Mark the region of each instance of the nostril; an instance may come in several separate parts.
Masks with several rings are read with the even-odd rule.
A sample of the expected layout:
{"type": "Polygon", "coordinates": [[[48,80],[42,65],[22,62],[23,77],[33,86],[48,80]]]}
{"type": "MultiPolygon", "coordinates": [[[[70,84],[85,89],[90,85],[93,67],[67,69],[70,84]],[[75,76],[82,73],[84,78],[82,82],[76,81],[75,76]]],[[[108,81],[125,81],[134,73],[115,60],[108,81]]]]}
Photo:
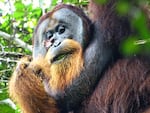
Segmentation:
{"type": "Polygon", "coordinates": [[[50,41],[52,44],[56,41],[55,40],[54,38],[51,38],[50,41]]]}
{"type": "Polygon", "coordinates": [[[54,45],[56,39],[52,38],[48,40],[46,40],[44,41],[44,45],[47,49],[54,45]]]}

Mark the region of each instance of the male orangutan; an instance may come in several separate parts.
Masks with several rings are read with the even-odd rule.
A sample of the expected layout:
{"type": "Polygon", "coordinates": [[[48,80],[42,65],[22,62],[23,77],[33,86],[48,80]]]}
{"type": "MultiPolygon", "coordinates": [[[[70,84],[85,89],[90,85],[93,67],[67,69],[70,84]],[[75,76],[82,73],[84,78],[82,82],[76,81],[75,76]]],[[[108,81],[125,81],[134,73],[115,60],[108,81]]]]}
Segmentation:
{"type": "Polygon", "coordinates": [[[90,1],[89,7],[90,19],[84,14],[82,10],[74,6],[61,4],[57,6],[50,12],[41,17],[34,33],[33,57],[33,61],[29,60],[21,60],[17,66],[11,79],[9,85],[10,96],[17,102],[25,113],[64,113],[72,111],[75,113],[146,113],[150,112],[150,63],[149,59],[143,56],[136,56],[125,58],[120,54],[119,47],[121,42],[128,36],[132,34],[129,19],[125,16],[119,16],[115,11],[115,7],[118,0],[109,0],[107,4],[103,5],[98,4],[92,1],[90,1]]]}

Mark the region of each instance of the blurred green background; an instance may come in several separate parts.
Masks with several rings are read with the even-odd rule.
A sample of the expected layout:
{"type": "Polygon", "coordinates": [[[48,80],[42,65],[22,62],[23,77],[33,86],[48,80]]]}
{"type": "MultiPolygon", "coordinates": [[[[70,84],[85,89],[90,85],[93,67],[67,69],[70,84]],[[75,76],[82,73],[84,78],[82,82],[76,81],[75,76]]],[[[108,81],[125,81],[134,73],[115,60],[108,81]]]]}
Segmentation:
{"type": "MultiPolygon", "coordinates": [[[[8,95],[7,89],[9,79],[19,58],[20,58],[25,55],[30,55],[32,54],[31,49],[32,51],[32,39],[33,31],[35,27],[40,16],[41,16],[48,11],[49,11],[55,6],[60,3],[64,3],[71,4],[75,5],[84,9],[85,13],[86,12],[88,1],[86,0],[31,0],[0,0],[0,113],[20,113],[18,106],[14,104],[11,100],[8,95]]],[[[132,25],[136,30],[136,35],[131,36],[125,41],[123,43],[120,49],[124,55],[132,55],[137,54],[143,52],[149,55],[150,47],[150,31],[148,28],[148,23],[144,14],[141,10],[141,9],[146,10],[148,14],[149,13],[150,13],[150,1],[148,0],[135,0],[131,4],[131,0],[118,0],[116,7],[116,11],[118,11],[118,14],[123,15],[129,14],[132,25]],[[133,4],[137,4],[135,5],[133,7],[133,4]],[[144,3],[144,7],[142,7],[143,5],[144,3]]],[[[104,4],[109,0],[96,0],[99,3],[104,4]]],[[[149,14],[149,18],[150,18],[150,14],[149,14]]]]}

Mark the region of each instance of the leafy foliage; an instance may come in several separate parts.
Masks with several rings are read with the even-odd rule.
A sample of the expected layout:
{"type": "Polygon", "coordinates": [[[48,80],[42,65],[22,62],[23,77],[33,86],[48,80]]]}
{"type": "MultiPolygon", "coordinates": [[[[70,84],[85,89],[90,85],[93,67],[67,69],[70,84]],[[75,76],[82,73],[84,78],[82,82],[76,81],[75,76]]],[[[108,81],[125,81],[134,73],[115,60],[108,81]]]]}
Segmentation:
{"type": "Polygon", "coordinates": [[[150,46],[150,32],[148,24],[150,21],[150,17],[149,19],[150,13],[148,12],[146,17],[144,9],[149,10],[150,8],[149,1],[147,0],[139,1],[141,0],[136,0],[132,3],[128,0],[123,0],[122,2],[118,2],[116,10],[117,10],[120,15],[128,15],[130,19],[132,29],[133,28],[134,28],[133,35],[130,36],[122,45],[121,49],[124,55],[131,56],[129,55],[144,54],[149,54],[149,49],[148,49],[150,46]],[[147,4],[148,5],[143,5],[143,4],[147,4]]]}
{"type": "MultiPolygon", "coordinates": [[[[23,4],[22,0],[16,0],[13,4],[15,8],[15,10],[13,10],[11,9],[12,7],[10,5],[9,9],[10,7],[10,12],[5,12],[5,10],[1,9],[0,10],[3,14],[2,18],[1,16],[0,19],[0,31],[2,31],[11,35],[11,40],[6,40],[2,37],[0,37],[0,61],[0,109],[0,113],[14,113],[18,111],[19,113],[19,110],[15,110],[9,102],[8,103],[3,100],[5,100],[9,98],[7,89],[8,83],[8,81],[17,61],[21,56],[26,55],[26,54],[31,55],[31,51],[30,51],[27,49],[22,48],[13,41],[14,37],[16,37],[20,39],[29,44],[32,44],[32,38],[33,30],[39,18],[42,14],[42,9],[39,7],[33,8],[33,4],[29,4],[27,5],[23,4]]],[[[5,2],[3,1],[2,1],[3,3],[5,2]]]]}

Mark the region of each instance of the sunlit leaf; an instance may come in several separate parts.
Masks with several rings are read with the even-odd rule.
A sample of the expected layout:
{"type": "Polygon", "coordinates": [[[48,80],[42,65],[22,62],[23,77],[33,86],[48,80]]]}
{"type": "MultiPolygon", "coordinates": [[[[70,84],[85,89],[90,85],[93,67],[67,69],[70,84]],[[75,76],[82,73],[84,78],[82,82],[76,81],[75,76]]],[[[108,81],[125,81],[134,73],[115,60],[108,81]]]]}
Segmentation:
{"type": "Polygon", "coordinates": [[[16,2],[15,1],[15,5],[14,3],[16,10],[20,11],[24,11],[25,5],[20,1],[16,2]]]}
{"type": "Polygon", "coordinates": [[[82,2],[81,0],[80,5],[86,6],[84,5],[88,5],[89,2],[85,0],[83,1],[82,2]]]}
{"type": "Polygon", "coordinates": [[[22,11],[18,11],[14,12],[13,16],[14,14],[14,18],[18,19],[21,18],[22,19],[24,15],[24,12],[22,11]]]}
{"type": "Polygon", "coordinates": [[[40,16],[41,16],[42,12],[43,11],[39,8],[35,8],[37,9],[33,9],[32,13],[32,17],[36,17],[36,18],[40,16]]]}
{"type": "Polygon", "coordinates": [[[6,1],[4,0],[0,0],[2,2],[6,1]]]}
{"type": "Polygon", "coordinates": [[[65,0],[62,2],[67,3],[76,4],[80,1],[76,0],[65,0]]]}
{"type": "Polygon", "coordinates": [[[27,11],[29,11],[29,12],[33,10],[32,8],[32,4],[31,4],[27,6],[26,7],[27,11]]]}
{"type": "Polygon", "coordinates": [[[122,51],[124,55],[132,55],[137,54],[140,50],[140,46],[137,44],[134,43],[138,40],[134,37],[130,37],[130,38],[124,41],[121,46],[121,51],[122,51]]]}

